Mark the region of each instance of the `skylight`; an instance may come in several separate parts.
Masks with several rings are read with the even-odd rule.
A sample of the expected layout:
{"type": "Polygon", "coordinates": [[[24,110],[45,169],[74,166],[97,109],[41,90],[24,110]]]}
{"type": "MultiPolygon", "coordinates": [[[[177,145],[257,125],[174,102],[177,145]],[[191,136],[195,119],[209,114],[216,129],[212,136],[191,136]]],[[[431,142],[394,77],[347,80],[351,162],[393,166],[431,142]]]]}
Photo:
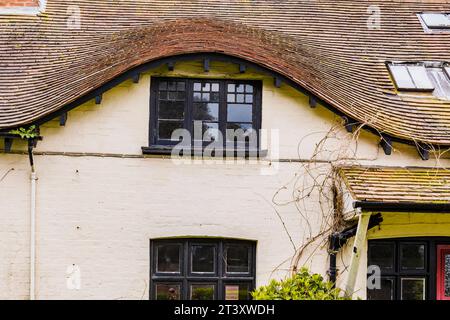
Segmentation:
{"type": "Polygon", "coordinates": [[[425,24],[429,29],[450,29],[450,14],[446,13],[424,13],[420,15],[420,16],[425,24]]]}
{"type": "Polygon", "coordinates": [[[435,87],[434,86],[428,77],[426,69],[424,65],[393,64],[389,64],[389,68],[397,88],[400,90],[421,91],[433,91],[435,87]]]}

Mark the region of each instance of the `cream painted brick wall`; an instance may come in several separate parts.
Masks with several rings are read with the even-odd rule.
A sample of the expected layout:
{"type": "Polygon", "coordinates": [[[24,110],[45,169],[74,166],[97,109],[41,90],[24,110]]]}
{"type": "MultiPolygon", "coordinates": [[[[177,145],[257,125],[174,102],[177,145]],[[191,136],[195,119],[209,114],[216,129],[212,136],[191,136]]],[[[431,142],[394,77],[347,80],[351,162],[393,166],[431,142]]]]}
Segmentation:
{"type": "MultiPolygon", "coordinates": [[[[139,299],[148,297],[149,249],[149,240],[169,236],[207,236],[257,240],[257,285],[265,284],[271,276],[283,277],[288,264],[281,266],[279,272],[273,273],[278,265],[292,256],[293,248],[274,209],[270,203],[277,188],[292,179],[297,164],[283,164],[278,174],[271,176],[261,176],[260,169],[268,164],[244,165],[204,165],[197,164],[176,166],[170,160],[156,159],[117,159],[88,157],[78,158],[54,156],[50,157],[37,156],[38,188],[37,253],[38,299],[139,299]],[[66,268],[74,263],[81,267],[82,287],[80,291],[71,291],[66,288],[65,277],[66,268]]],[[[26,169],[15,169],[0,186],[2,196],[8,198],[21,196],[22,207],[1,200],[0,205],[3,220],[8,209],[11,215],[22,217],[19,221],[14,220],[14,226],[21,231],[14,239],[8,234],[2,235],[2,239],[9,239],[8,250],[1,252],[1,268],[9,268],[3,261],[11,261],[11,245],[18,246],[17,263],[9,267],[11,279],[6,279],[2,270],[0,298],[25,298],[27,293],[28,265],[28,181],[26,169]],[[21,188],[5,187],[16,180],[21,181],[21,188]]],[[[285,222],[295,243],[299,243],[306,235],[297,211],[292,205],[277,209],[285,222]]],[[[26,168],[26,156],[7,156],[11,163],[26,168]]],[[[279,200],[287,200],[284,194],[279,200]]],[[[1,166],[1,173],[7,168],[1,166]]]]}
{"type": "MultiPolygon", "coordinates": [[[[129,158],[141,155],[141,147],[148,144],[149,88],[151,75],[167,75],[161,68],[142,76],[139,85],[128,81],[104,94],[101,106],[90,102],[70,112],[66,127],[60,127],[58,121],[49,122],[41,128],[44,140],[38,144],[37,152],[52,152],[111,153],[129,155],[123,158],[102,157],[36,156],[36,166],[39,179],[37,188],[37,298],[43,299],[148,299],[149,271],[149,239],[178,236],[209,236],[257,240],[257,284],[262,285],[272,277],[284,277],[294,250],[275,209],[281,216],[296,246],[305,242],[323,225],[322,212],[330,212],[327,204],[320,206],[317,189],[299,207],[306,220],[301,218],[293,200],[293,189],[311,187],[313,179],[331,168],[330,163],[318,163],[310,179],[297,181],[304,173],[303,163],[281,163],[277,174],[269,176],[261,175],[260,170],[269,166],[270,162],[265,160],[255,164],[197,164],[177,166],[170,159],[154,158],[129,158]],[[65,269],[74,264],[81,267],[81,290],[67,290],[65,269]],[[275,200],[281,205],[273,207],[271,203],[273,196],[281,188],[275,200]]],[[[0,299],[24,299],[28,297],[29,275],[29,168],[27,156],[0,154],[0,178],[12,168],[0,183],[0,299]]],[[[293,160],[310,158],[315,147],[339,119],[322,107],[311,109],[305,96],[284,85],[279,90],[273,86],[273,79],[252,72],[242,75],[229,66],[213,63],[210,77],[263,79],[263,128],[280,130],[280,158],[293,160]]],[[[330,162],[339,157],[348,156],[348,162],[369,165],[450,166],[450,160],[422,162],[413,147],[395,144],[396,152],[388,157],[383,154],[374,135],[363,132],[358,143],[349,146],[349,135],[341,126],[316,159],[330,162]]],[[[315,271],[325,274],[328,261],[325,239],[320,239],[312,251],[307,251],[301,263],[309,266],[315,271]]],[[[197,62],[175,67],[174,76],[205,76],[197,62]]],[[[15,142],[14,151],[24,150],[25,144],[15,142]]],[[[325,196],[332,197],[326,188],[325,196]]]]}
{"type": "Polygon", "coordinates": [[[5,299],[24,299],[28,297],[29,276],[29,176],[29,172],[28,161],[26,157],[8,156],[1,156],[0,173],[0,298],[5,299]]]}

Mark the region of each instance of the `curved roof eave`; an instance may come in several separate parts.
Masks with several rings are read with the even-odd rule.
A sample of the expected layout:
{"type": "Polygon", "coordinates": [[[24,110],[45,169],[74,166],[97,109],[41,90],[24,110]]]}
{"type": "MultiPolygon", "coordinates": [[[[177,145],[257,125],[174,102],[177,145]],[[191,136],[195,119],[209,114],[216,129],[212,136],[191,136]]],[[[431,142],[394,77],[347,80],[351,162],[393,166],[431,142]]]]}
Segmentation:
{"type": "MultiPolygon", "coordinates": [[[[389,94],[394,89],[384,64],[384,59],[369,53],[348,53],[346,47],[331,49],[304,42],[287,35],[230,21],[203,17],[159,21],[149,26],[137,27],[85,37],[82,32],[75,32],[70,39],[64,39],[62,33],[52,32],[40,40],[46,43],[37,49],[25,48],[22,63],[11,61],[13,54],[4,62],[5,67],[0,74],[0,128],[4,129],[33,123],[60,110],[109,83],[124,73],[147,63],[169,57],[197,53],[219,53],[246,60],[282,76],[340,112],[377,132],[403,140],[438,145],[450,145],[450,101],[421,102],[405,100],[394,94],[389,94]]],[[[6,51],[14,52],[14,48],[10,47],[6,51]]]]}

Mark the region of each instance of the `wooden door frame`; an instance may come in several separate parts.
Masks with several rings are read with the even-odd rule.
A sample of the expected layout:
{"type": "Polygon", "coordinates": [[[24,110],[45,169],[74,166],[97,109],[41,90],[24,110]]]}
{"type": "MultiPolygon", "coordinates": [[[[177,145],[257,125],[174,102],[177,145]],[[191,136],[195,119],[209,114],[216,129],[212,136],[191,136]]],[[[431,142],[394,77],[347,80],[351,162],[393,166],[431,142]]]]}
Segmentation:
{"type": "Polygon", "coordinates": [[[443,292],[444,290],[443,283],[445,279],[444,276],[444,270],[441,268],[444,261],[443,259],[445,254],[450,254],[450,245],[437,245],[437,250],[436,277],[436,296],[437,300],[450,300],[450,297],[446,297],[443,292]]]}

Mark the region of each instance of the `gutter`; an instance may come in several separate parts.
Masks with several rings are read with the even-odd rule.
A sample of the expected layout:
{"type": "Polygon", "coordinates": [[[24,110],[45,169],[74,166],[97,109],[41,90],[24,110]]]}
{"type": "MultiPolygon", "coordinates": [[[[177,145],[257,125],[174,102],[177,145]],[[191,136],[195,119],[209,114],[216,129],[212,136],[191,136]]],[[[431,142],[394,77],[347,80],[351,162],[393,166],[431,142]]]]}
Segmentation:
{"type": "Polygon", "coordinates": [[[361,208],[362,211],[374,211],[397,212],[409,212],[432,213],[450,213],[450,203],[433,203],[401,202],[389,203],[385,202],[363,201],[357,201],[353,204],[355,208],[361,208]]]}

